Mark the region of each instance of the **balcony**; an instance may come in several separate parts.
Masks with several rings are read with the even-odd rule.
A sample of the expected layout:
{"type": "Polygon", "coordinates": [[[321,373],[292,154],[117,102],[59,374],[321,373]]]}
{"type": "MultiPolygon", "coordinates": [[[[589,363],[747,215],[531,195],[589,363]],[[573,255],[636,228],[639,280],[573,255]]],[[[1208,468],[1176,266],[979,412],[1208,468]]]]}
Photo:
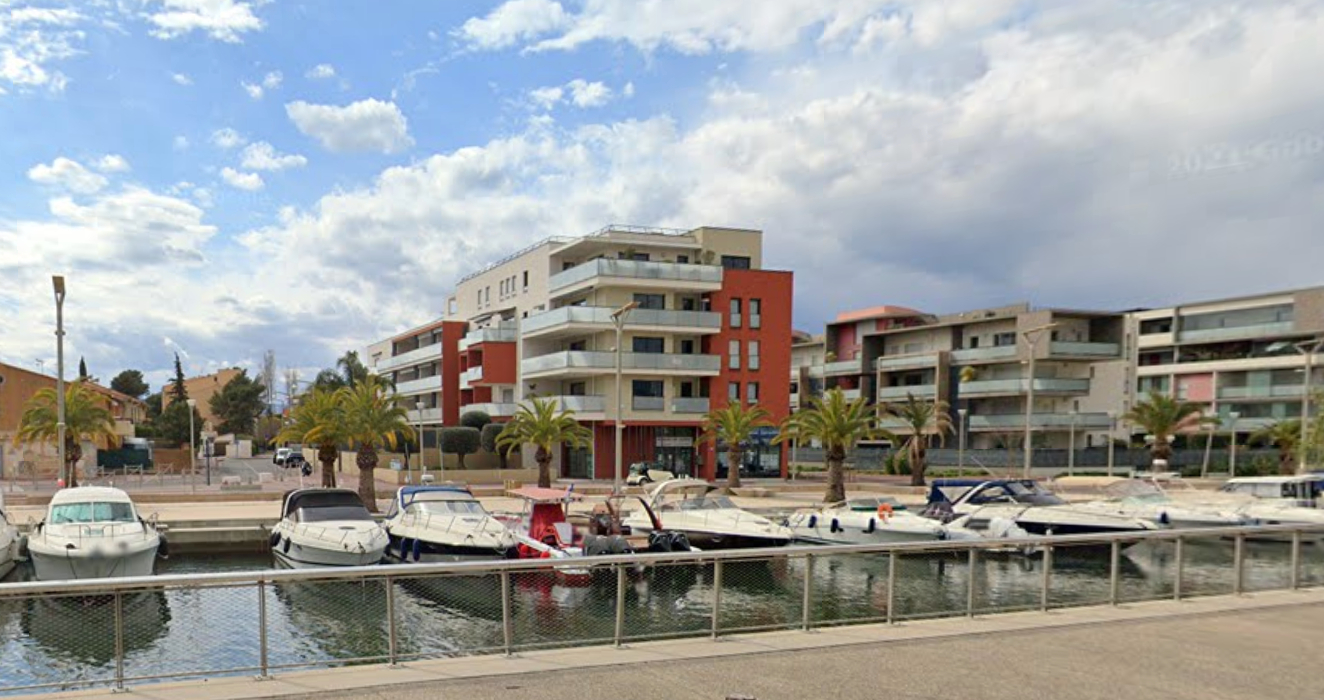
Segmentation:
{"type": "Polygon", "coordinates": [[[664,397],[642,396],[633,396],[631,406],[634,411],[665,411],[666,401],[664,397]]]}
{"type": "MultiPolygon", "coordinates": [[[[960,385],[959,391],[962,398],[998,395],[1018,395],[1027,393],[1028,385],[1027,380],[1021,379],[1008,379],[965,382],[960,385]]],[[[1044,394],[1084,394],[1089,392],[1090,381],[1086,379],[1049,379],[1042,378],[1034,380],[1034,392],[1044,394]]]]}
{"type": "Polygon", "coordinates": [[[540,397],[556,402],[560,410],[572,411],[578,414],[604,414],[606,401],[604,396],[590,395],[564,395],[558,396],[540,397]]]}
{"type": "Polygon", "coordinates": [[[421,423],[436,423],[442,421],[441,408],[426,408],[421,411],[416,409],[407,411],[407,422],[414,425],[421,423]]]}
{"type": "MultiPolygon", "coordinates": [[[[1023,430],[1025,425],[1025,414],[1000,414],[998,415],[970,415],[967,419],[968,430],[975,431],[1023,430]]],[[[1072,414],[1053,413],[1032,415],[1030,424],[1032,429],[1060,429],[1068,432],[1073,424],[1072,414]]],[[[1074,416],[1074,425],[1078,431],[1093,430],[1109,430],[1111,421],[1106,413],[1079,413],[1074,416]]]]}
{"type": "Polygon", "coordinates": [[[513,324],[502,323],[495,327],[476,329],[470,331],[458,342],[458,349],[463,351],[474,345],[486,342],[515,342],[517,338],[516,330],[513,324]]]}
{"type": "Polygon", "coordinates": [[[851,360],[839,361],[828,363],[824,367],[824,374],[827,376],[842,375],[856,375],[864,373],[864,364],[862,358],[856,358],[851,360]]]}
{"type": "Polygon", "coordinates": [[[469,411],[481,411],[486,413],[492,417],[509,417],[515,415],[519,405],[515,403],[478,403],[468,405],[461,407],[460,412],[462,414],[469,411]]]}
{"type": "Polygon", "coordinates": [[[594,287],[614,284],[632,286],[691,290],[714,291],[720,288],[723,277],[723,270],[720,266],[638,261],[600,258],[576,266],[551,276],[548,282],[549,292],[555,297],[594,287]]]}
{"type": "Polygon", "coordinates": [[[442,344],[438,342],[412,350],[390,357],[379,360],[377,364],[376,369],[379,374],[384,374],[401,368],[423,363],[439,361],[442,357],[442,344]]]}
{"type": "Polygon", "coordinates": [[[932,400],[936,395],[937,387],[933,384],[924,384],[922,385],[880,387],[876,393],[879,401],[887,401],[906,400],[908,395],[913,395],[918,399],[932,400]]]}
{"type": "Polygon", "coordinates": [[[709,412],[710,408],[710,400],[707,398],[693,397],[677,397],[672,399],[671,406],[672,413],[685,414],[705,414],[709,412]]]}
{"type": "MultiPolygon", "coordinates": [[[[569,306],[555,309],[534,315],[525,320],[522,327],[522,334],[528,337],[578,333],[587,330],[610,330],[614,328],[611,316],[615,309],[607,307],[569,306]]],[[[633,309],[626,318],[625,326],[632,330],[652,330],[682,332],[695,334],[716,333],[721,331],[721,314],[713,312],[649,309],[633,309]]]]}
{"type": "Polygon", "coordinates": [[[843,397],[848,401],[854,401],[860,399],[862,394],[861,389],[857,388],[851,389],[842,389],[843,397]]]}
{"type": "Polygon", "coordinates": [[[1268,386],[1230,386],[1219,388],[1217,392],[1217,398],[1221,400],[1226,399],[1263,399],[1286,398],[1301,398],[1305,388],[1301,385],[1270,385],[1268,386]]]}
{"type": "Polygon", "coordinates": [[[938,355],[934,353],[926,353],[922,354],[913,354],[898,356],[889,356],[879,357],[876,361],[875,368],[880,371],[891,371],[909,369],[935,367],[938,363],[938,355]]]}
{"type": "Polygon", "coordinates": [[[1120,344],[1114,343],[1077,342],[1053,341],[1050,345],[1050,352],[1052,356],[1069,357],[1096,358],[1115,358],[1120,356],[1120,344]]]}
{"type": "Polygon", "coordinates": [[[483,376],[483,368],[480,364],[479,366],[472,367],[460,374],[459,379],[459,387],[462,389],[471,389],[474,383],[482,380],[483,376]]]}
{"type": "Polygon", "coordinates": [[[958,363],[973,363],[1008,360],[1017,358],[1017,347],[1013,345],[1003,345],[984,348],[970,348],[951,351],[951,361],[958,363]]]}
{"type": "Polygon", "coordinates": [[[411,395],[425,393],[430,393],[440,391],[442,387],[442,379],[441,375],[435,375],[433,376],[420,378],[397,383],[396,388],[397,395],[411,395]]]}
{"type": "MultiPolygon", "coordinates": [[[[717,355],[621,352],[621,365],[624,372],[635,374],[692,374],[715,376],[720,372],[721,357],[717,355]]],[[[616,353],[610,352],[575,351],[562,351],[525,359],[521,363],[522,374],[527,377],[561,374],[609,374],[615,371],[616,353]]]]}
{"type": "Polygon", "coordinates": [[[1220,328],[1185,330],[1177,334],[1179,342],[1186,343],[1258,338],[1286,335],[1294,333],[1294,323],[1290,321],[1220,328]]]}

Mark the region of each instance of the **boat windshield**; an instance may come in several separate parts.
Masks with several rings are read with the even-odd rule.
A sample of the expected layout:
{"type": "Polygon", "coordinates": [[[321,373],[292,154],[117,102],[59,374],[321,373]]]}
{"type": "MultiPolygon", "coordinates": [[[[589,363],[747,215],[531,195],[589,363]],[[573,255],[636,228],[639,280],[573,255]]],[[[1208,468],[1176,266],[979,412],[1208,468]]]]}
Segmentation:
{"type": "Polygon", "coordinates": [[[430,501],[417,501],[407,506],[406,512],[413,513],[443,515],[451,516],[456,515],[485,515],[486,511],[479,502],[466,500],[434,500],[430,501]]]}
{"type": "Polygon", "coordinates": [[[297,522],[305,523],[335,521],[371,521],[372,517],[365,507],[358,505],[339,505],[331,506],[298,509],[296,513],[297,522]]]}
{"type": "Polygon", "coordinates": [[[1003,503],[1015,503],[1039,506],[1062,505],[1066,502],[1034,481],[1007,481],[999,483],[990,483],[981,488],[968,499],[971,504],[1003,503]]]}
{"type": "Polygon", "coordinates": [[[860,497],[848,500],[847,505],[851,511],[872,512],[877,511],[880,506],[885,505],[889,506],[893,512],[907,510],[907,507],[894,498],[890,497],[860,497]]]}
{"type": "Polygon", "coordinates": [[[50,524],[114,522],[135,522],[135,517],[132,504],[127,502],[84,502],[55,505],[51,510],[50,524]]]}
{"type": "Polygon", "coordinates": [[[1162,503],[1170,500],[1164,491],[1156,484],[1141,479],[1127,479],[1105,486],[1103,491],[1107,498],[1114,500],[1141,503],[1162,503]]]}
{"type": "Polygon", "coordinates": [[[733,509],[737,507],[727,496],[706,495],[685,499],[674,503],[668,504],[664,508],[668,510],[680,510],[684,511],[699,510],[733,509]]]}

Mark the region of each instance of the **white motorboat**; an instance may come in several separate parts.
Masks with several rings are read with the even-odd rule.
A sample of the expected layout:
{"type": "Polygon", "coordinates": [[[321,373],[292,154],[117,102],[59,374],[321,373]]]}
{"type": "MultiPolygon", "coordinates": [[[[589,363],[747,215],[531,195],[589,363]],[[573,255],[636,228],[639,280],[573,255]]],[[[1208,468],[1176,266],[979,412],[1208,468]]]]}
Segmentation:
{"type": "Polygon", "coordinates": [[[1078,509],[1149,521],[1162,528],[1179,529],[1227,527],[1236,527],[1254,524],[1254,519],[1243,514],[1213,505],[1184,504],[1175,502],[1153,480],[1133,479],[1119,479],[1103,488],[1105,499],[1074,505],[1078,509]]]}
{"type": "Polygon", "coordinates": [[[786,525],[792,532],[796,541],[820,544],[863,544],[939,540],[947,538],[945,527],[935,520],[919,516],[907,510],[905,506],[891,497],[856,497],[847,501],[815,508],[798,510],[786,518],[786,525]]]}
{"type": "Polygon", "coordinates": [[[794,536],[791,530],[764,517],[738,508],[727,496],[713,493],[718,488],[705,481],[694,479],[674,479],[655,484],[649,489],[647,501],[654,517],[642,509],[632,511],[623,522],[634,532],[646,534],[655,530],[659,525],[667,531],[683,533],[690,544],[702,550],[756,547],[770,547],[787,545],[794,536]]]}
{"type": "Polygon", "coordinates": [[[305,568],[372,565],[382,560],[389,541],[386,529],[375,521],[356,492],[348,489],[318,488],[305,488],[288,492],[283,499],[281,520],[274,526],[270,541],[273,553],[279,564],[291,568],[305,568]]]}
{"type": "Polygon", "coordinates": [[[1101,512],[1069,504],[1036,481],[1027,479],[972,480],[968,479],[939,479],[932,482],[926,514],[949,522],[962,517],[963,527],[976,532],[986,530],[997,520],[1009,521],[1030,535],[1067,535],[1142,532],[1158,529],[1153,523],[1127,516],[1101,512]]]}
{"type": "Polygon", "coordinates": [[[516,558],[516,536],[506,525],[489,514],[465,485],[406,486],[399,489],[387,513],[384,523],[391,543],[387,551],[392,558],[402,561],[448,562],[470,560],[516,558]]]}
{"type": "Polygon", "coordinates": [[[20,534],[16,526],[10,521],[3,502],[3,493],[0,493],[0,579],[4,578],[12,572],[19,558],[20,534]]]}
{"type": "Polygon", "coordinates": [[[44,519],[36,525],[28,538],[28,550],[37,580],[47,581],[120,577],[151,576],[158,553],[164,552],[164,539],[153,521],[140,517],[129,496],[120,489],[101,487],[77,487],[60,490],[53,496],[44,519]]]}
{"type": "Polygon", "coordinates": [[[1263,500],[1286,501],[1297,506],[1309,508],[1318,508],[1324,505],[1321,498],[1321,493],[1324,489],[1324,476],[1317,474],[1290,476],[1239,477],[1227,480],[1219,489],[1220,493],[1245,496],[1263,500]]]}
{"type": "MultiPolygon", "coordinates": [[[[1309,477],[1256,477],[1231,479],[1217,492],[1200,490],[1180,480],[1162,481],[1162,487],[1174,502],[1194,507],[1215,508],[1233,513],[1246,519],[1248,525],[1293,525],[1324,526],[1324,509],[1302,504],[1314,502],[1313,497],[1307,498],[1308,490],[1317,488],[1319,476],[1309,477]]],[[[1291,539],[1291,534],[1278,534],[1250,537],[1254,539],[1287,541],[1291,539]]]]}

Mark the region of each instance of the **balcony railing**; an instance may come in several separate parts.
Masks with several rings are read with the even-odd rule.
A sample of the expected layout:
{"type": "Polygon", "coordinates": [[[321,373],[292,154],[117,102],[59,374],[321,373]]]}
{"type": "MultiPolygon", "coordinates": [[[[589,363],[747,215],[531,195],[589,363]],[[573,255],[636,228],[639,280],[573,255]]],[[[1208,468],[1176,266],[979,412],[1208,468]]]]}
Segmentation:
{"type": "Polygon", "coordinates": [[[462,414],[469,411],[482,411],[493,417],[509,417],[515,415],[519,405],[515,403],[478,403],[468,405],[461,407],[460,412],[462,414]]]}
{"type": "MultiPolygon", "coordinates": [[[[967,397],[995,394],[1027,394],[1028,385],[1025,379],[1009,379],[1007,380],[992,380],[965,382],[960,385],[960,396],[967,397]]],[[[1041,378],[1035,380],[1034,391],[1045,393],[1088,393],[1090,383],[1089,379],[1051,379],[1041,378]]]]}
{"type": "Polygon", "coordinates": [[[503,324],[495,327],[476,329],[469,331],[458,344],[459,350],[465,350],[473,345],[486,342],[514,342],[517,338],[516,330],[513,324],[503,324]]]}
{"type": "Polygon", "coordinates": [[[399,368],[427,362],[440,360],[443,354],[442,344],[439,342],[379,360],[376,367],[379,374],[395,370],[399,368]]]}
{"type": "Polygon", "coordinates": [[[641,396],[633,396],[631,405],[634,411],[665,411],[666,401],[664,397],[641,396]]]}
{"type": "Polygon", "coordinates": [[[421,411],[416,409],[407,411],[407,421],[411,424],[441,422],[441,408],[426,408],[421,411]]]}
{"type": "Polygon", "coordinates": [[[863,358],[856,358],[849,360],[839,361],[828,363],[824,366],[824,373],[828,375],[863,374],[863,358]]]}
{"type": "Polygon", "coordinates": [[[697,414],[705,414],[709,412],[710,408],[710,400],[707,398],[691,397],[677,397],[672,399],[672,413],[697,414]]]}
{"type": "Polygon", "coordinates": [[[566,410],[578,413],[605,413],[606,400],[604,396],[592,395],[563,395],[559,396],[542,397],[556,402],[560,410],[566,410]]]}
{"type": "Polygon", "coordinates": [[[723,270],[720,266],[607,259],[595,259],[565,270],[550,277],[547,288],[553,293],[571,286],[599,277],[609,277],[646,280],[708,283],[715,286],[722,284],[723,270]]]}
{"type": "Polygon", "coordinates": [[[874,367],[880,371],[889,371],[918,368],[927,368],[936,366],[938,361],[937,353],[924,353],[922,354],[910,354],[898,356],[884,356],[877,359],[874,367]]]}
{"type": "Polygon", "coordinates": [[[442,379],[441,375],[435,375],[433,376],[416,379],[400,382],[396,385],[396,393],[403,395],[408,395],[440,391],[442,387],[442,379]]]}
{"type": "Polygon", "coordinates": [[[1179,342],[1212,341],[1284,335],[1291,334],[1294,329],[1294,323],[1290,321],[1220,328],[1185,330],[1179,333],[1178,338],[1179,342]]]}
{"type": "Polygon", "coordinates": [[[1014,345],[1005,345],[982,348],[970,348],[951,351],[951,359],[955,362],[976,362],[1009,359],[1016,357],[1018,348],[1014,345]]]}
{"type": "MultiPolygon", "coordinates": [[[[718,332],[721,328],[721,313],[680,310],[633,309],[626,318],[626,326],[633,328],[646,326],[683,329],[700,332],[718,332]]],[[[560,326],[575,324],[602,326],[606,328],[612,327],[611,316],[615,309],[608,307],[566,306],[530,316],[522,325],[522,334],[529,335],[560,326]]]]}
{"type": "Polygon", "coordinates": [[[483,367],[480,365],[468,369],[460,374],[459,378],[460,384],[460,388],[465,389],[470,388],[474,383],[482,380],[483,376],[483,367]]]}
{"type": "Polygon", "coordinates": [[[1080,342],[1056,341],[1050,343],[1050,351],[1052,355],[1095,358],[1106,357],[1118,357],[1120,353],[1120,344],[1114,343],[1080,342]]]}
{"type": "Polygon", "coordinates": [[[1218,389],[1217,395],[1219,399],[1249,399],[1272,398],[1300,398],[1304,390],[1303,385],[1272,385],[1268,386],[1229,386],[1218,389]]]}
{"type": "MultiPolygon", "coordinates": [[[[1025,414],[999,414],[997,415],[971,415],[966,419],[969,430],[988,430],[1023,429],[1025,422],[1025,414]]],[[[1058,428],[1069,431],[1073,423],[1072,414],[1052,413],[1054,414],[1033,414],[1030,424],[1032,428],[1058,428]]],[[[1080,413],[1074,416],[1074,424],[1077,430],[1108,430],[1111,421],[1106,413],[1080,413]]]]}
{"type": "Polygon", "coordinates": [[[908,395],[912,395],[919,399],[934,399],[936,392],[936,385],[932,384],[923,385],[880,387],[876,392],[879,401],[906,400],[908,395]]]}
{"type": "MultiPolygon", "coordinates": [[[[642,371],[655,371],[715,374],[720,371],[721,358],[715,355],[621,352],[621,365],[623,370],[635,373],[642,371]]],[[[562,351],[525,359],[521,363],[522,373],[526,375],[572,369],[602,370],[606,371],[615,370],[616,353],[610,352],[575,351],[562,351]]]]}
{"type": "Polygon", "coordinates": [[[842,393],[844,398],[849,401],[853,401],[859,399],[861,396],[861,389],[857,388],[851,389],[844,389],[842,393]]]}

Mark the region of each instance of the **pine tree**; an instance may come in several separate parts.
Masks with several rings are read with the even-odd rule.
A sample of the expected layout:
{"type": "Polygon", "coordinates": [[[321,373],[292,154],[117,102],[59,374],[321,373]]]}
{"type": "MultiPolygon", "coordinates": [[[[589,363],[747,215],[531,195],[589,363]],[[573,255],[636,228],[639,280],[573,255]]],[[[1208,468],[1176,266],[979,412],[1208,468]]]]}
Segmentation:
{"type": "Polygon", "coordinates": [[[85,381],[89,379],[89,375],[86,363],[84,358],[80,356],[79,367],[79,381],[85,381]]]}
{"type": "Polygon", "coordinates": [[[185,385],[185,380],[181,362],[178,353],[175,353],[175,377],[174,382],[171,388],[171,396],[172,402],[185,402],[188,398],[188,394],[185,385]]]}

